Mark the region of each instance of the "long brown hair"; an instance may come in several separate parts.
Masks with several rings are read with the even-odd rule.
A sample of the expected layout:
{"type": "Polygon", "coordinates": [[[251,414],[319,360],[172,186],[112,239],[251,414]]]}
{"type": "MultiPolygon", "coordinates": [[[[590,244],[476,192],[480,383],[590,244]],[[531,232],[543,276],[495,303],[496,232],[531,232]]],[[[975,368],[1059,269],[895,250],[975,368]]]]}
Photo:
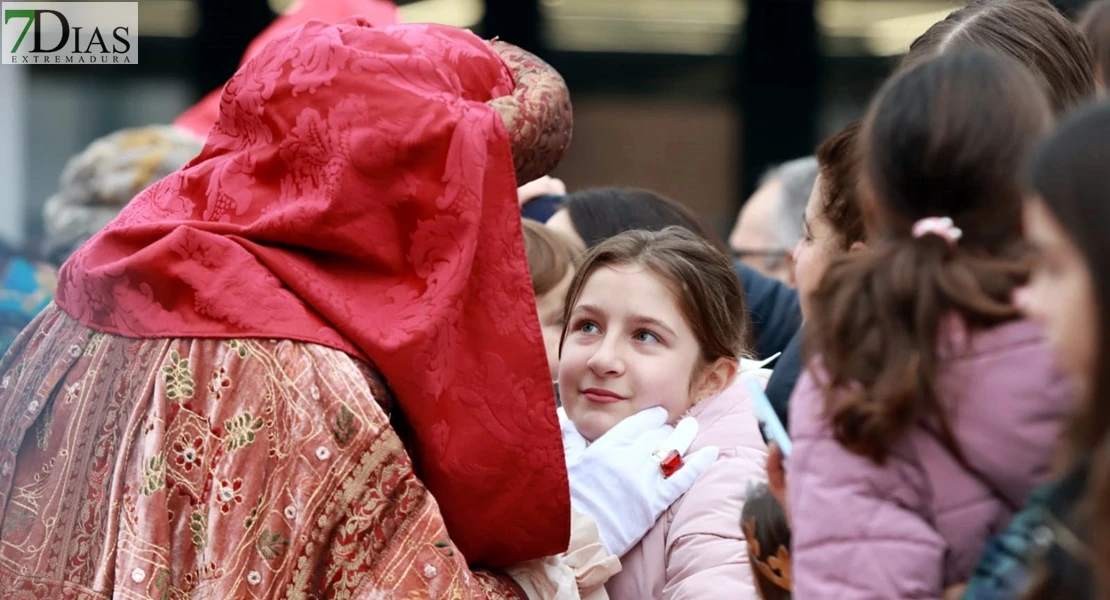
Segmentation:
{"type": "Polygon", "coordinates": [[[893,78],[882,88],[869,110],[860,139],[863,158],[862,173],[873,193],[879,226],[877,246],[834,260],[814,294],[816,310],[807,348],[820,352],[828,377],[823,383],[836,438],[846,448],[881,463],[904,430],[917,423],[936,426],[941,440],[958,453],[936,387],[940,364],[938,342],[943,317],[955,313],[970,329],[990,327],[1019,317],[1010,300],[1013,290],[1028,279],[1029,265],[1020,251],[1022,191],[1017,174],[1029,150],[1050,124],[1050,110],[1026,71],[1008,58],[978,51],[940,56],[919,64],[893,78]],[[926,217],[950,217],[962,231],[962,238],[954,245],[936,235],[914,236],[911,231],[915,222],[926,217]]]}
{"type": "Polygon", "coordinates": [[[972,0],[964,8],[954,11],[945,19],[935,24],[913,42],[903,62],[903,68],[908,68],[937,55],[974,49],[987,50],[1013,58],[1031,71],[1049,100],[1055,114],[1061,114],[1088,101],[1095,93],[1094,64],[1091,52],[1079,29],[1046,0],[972,0]]]}
{"type": "MultiPolygon", "coordinates": [[[[1110,205],[1105,198],[1110,186],[1110,173],[1105,160],[1110,151],[1110,104],[1101,104],[1083,111],[1067,121],[1037,150],[1030,171],[1030,185],[1086,261],[1094,295],[1092,302],[1097,308],[1097,357],[1085,400],[1076,414],[1065,438],[1072,461],[1076,463],[1087,458],[1091,459],[1090,474],[1084,499],[1072,515],[1059,515],[1083,537],[1090,540],[1092,565],[1102,590],[1110,590],[1110,515],[1106,510],[1110,503],[1110,397],[1110,237],[1106,234],[1110,223],[1110,205]]],[[[1045,598],[1053,597],[1060,590],[1048,590],[1045,598]]],[[[1087,562],[1083,557],[1075,557],[1080,562],[1087,562]]]]}
{"type": "Polygon", "coordinates": [[[640,265],[663,279],[679,299],[679,305],[701,348],[703,364],[710,364],[721,358],[738,359],[749,354],[745,344],[750,327],[743,295],[737,278],[728,259],[704,238],[684,228],[673,226],[655,232],[640,230],[628,231],[609,238],[594,246],[585,256],[569,287],[564,307],[564,328],[560,343],[560,356],[571,323],[570,316],[586,282],[593,272],[602,267],[629,264],[640,265]]]}

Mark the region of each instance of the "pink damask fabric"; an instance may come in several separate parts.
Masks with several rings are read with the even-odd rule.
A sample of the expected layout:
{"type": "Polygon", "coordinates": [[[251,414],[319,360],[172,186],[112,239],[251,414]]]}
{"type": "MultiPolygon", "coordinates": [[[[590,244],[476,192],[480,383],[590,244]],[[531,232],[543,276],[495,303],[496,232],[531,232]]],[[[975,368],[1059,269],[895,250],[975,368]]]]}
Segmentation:
{"type": "Polygon", "coordinates": [[[436,502],[416,476],[401,441],[389,423],[390,395],[377,373],[349,355],[319,345],[283,340],[131,339],[90,330],[51,305],[23,335],[0,366],[0,591],[6,600],[57,599],[206,599],[524,600],[520,588],[505,575],[471,570],[447,531],[436,502]]]}
{"type": "MultiPolygon", "coordinates": [[[[395,4],[387,0],[301,0],[288,12],[280,16],[252,41],[245,52],[240,64],[244,63],[258,53],[267,43],[312,20],[328,23],[337,23],[353,17],[359,17],[377,26],[393,25],[398,22],[398,12],[395,4]]],[[[218,118],[221,89],[217,89],[208,94],[200,101],[185,111],[174,121],[174,125],[188,131],[201,140],[205,138],[218,118]]]]}
{"type": "Polygon", "coordinates": [[[523,248],[509,135],[499,114],[488,102],[515,89],[508,68],[486,42],[463,30],[432,25],[373,28],[365,23],[327,25],[313,21],[266,46],[226,84],[218,119],[200,156],[135,199],[114,221],[61,268],[57,303],[66,313],[96,331],[137,338],[274,338],[321,344],[371,363],[385,376],[404,418],[417,474],[438,500],[451,537],[470,561],[496,567],[563,551],[569,536],[569,495],[553,396],[523,248]]]}

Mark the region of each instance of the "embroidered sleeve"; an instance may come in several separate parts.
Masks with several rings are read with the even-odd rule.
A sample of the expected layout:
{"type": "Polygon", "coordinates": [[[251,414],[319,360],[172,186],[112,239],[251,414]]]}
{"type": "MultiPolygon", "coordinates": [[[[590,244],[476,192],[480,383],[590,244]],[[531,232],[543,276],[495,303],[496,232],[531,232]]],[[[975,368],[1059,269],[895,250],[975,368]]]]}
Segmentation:
{"type": "Polygon", "coordinates": [[[524,600],[528,598],[514,581],[505,575],[471,570],[462,555],[450,540],[436,501],[415,475],[400,438],[392,428],[384,427],[339,491],[335,509],[342,513],[325,557],[324,586],[328,598],[458,598],[470,600],[524,600]]]}

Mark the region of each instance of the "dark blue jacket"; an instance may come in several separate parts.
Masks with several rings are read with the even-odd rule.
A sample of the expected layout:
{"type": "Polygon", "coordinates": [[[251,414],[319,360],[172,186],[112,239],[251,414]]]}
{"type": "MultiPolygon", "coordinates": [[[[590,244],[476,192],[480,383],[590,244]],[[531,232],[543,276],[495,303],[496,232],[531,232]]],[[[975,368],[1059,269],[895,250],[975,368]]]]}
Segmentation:
{"type": "Polygon", "coordinates": [[[801,332],[802,318],[799,297],[796,290],[737,261],[733,265],[739,276],[754,329],[753,339],[756,358],[763,359],[781,351],[782,354],[774,364],[772,376],[766,388],[766,393],[784,427],[788,427],[787,413],[789,399],[802,368],[801,345],[801,332]]]}

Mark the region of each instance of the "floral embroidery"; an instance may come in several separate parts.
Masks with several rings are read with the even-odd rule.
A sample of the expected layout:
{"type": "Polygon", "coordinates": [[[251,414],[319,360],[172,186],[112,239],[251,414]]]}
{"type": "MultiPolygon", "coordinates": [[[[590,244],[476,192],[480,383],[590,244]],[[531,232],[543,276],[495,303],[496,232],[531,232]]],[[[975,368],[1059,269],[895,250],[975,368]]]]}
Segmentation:
{"type": "Polygon", "coordinates": [[[340,409],[339,414],[335,418],[333,434],[336,441],[341,447],[347,445],[353,439],[355,432],[354,414],[348,409],[346,405],[340,405],[340,409]]]}
{"type": "Polygon", "coordinates": [[[245,358],[249,355],[249,351],[243,342],[236,340],[231,340],[227,343],[231,349],[236,351],[241,358],[245,358]]]}
{"type": "Polygon", "coordinates": [[[137,523],[137,508],[136,497],[133,488],[128,484],[124,489],[123,501],[126,514],[129,519],[132,523],[137,523]]]}
{"type": "Polygon", "coordinates": [[[192,533],[192,543],[199,553],[205,549],[208,533],[208,515],[207,511],[198,511],[192,513],[190,517],[190,529],[192,533]]]}
{"type": "Polygon", "coordinates": [[[65,393],[64,404],[70,404],[79,398],[82,388],[81,382],[77,382],[65,387],[65,393]]]}
{"type": "Polygon", "coordinates": [[[244,521],[244,529],[250,530],[257,520],[258,515],[261,509],[263,502],[263,497],[259,496],[257,503],[248,516],[244,521]]]}
{"type": "Polygon", "coordinates": [[[190,370],[188,358],[182,358],[177,351],[173,350],[170,354],[170,360],[172,364],[165,365],[162,369],[167,389],[166,397],[173,400],[193,397],[195,384],[190,370]]]}
{"type": "Polygon", "coordinates": [[[226,375],[226,368],[222,367],[215,371],[208,385],[208,390],[213,393],[216,400],[222,399],[223,393],[225,391],[230,387],[232,382],[226,375]]]}
{"type": "Polygon", "coordinates": [[[220,480],[216,490],[216,499],[220,506],[220,510],[222,514],[226,514],[231,511],[234,506],[242,503],[243,497],[242,492],[243,482],[241,478],[237,478],[230,482],[227,480],[220,480]]]}
{"type": "Polygon", "coordinates": [[[141,494],[148,496],[161,489],[165,486],[165,464],[163,455],[159,453],[147,460],[142,477],[141,494]]]}
{"type": "Polygon", "coordinates": [[[289,539],[280,532],[272,532],[264,529],[257,543],[257,548],[261,556],[267,560],[274,560],[281,557],[288,548],[289,544],[289,539]]]}
{"type": "Polygon", "coordinates": [[[249,412],[243,412],[232,419],[225,421],[224,426],[227,432],[228,436],[226,443],[228,452],[234,451],[244,447],[254,442],[256,437],[256,432],[261,429],[263,425],[263,421],[261,417],[255,417],[249,412]]]}
{"type": "Polygon", "coordinates": [[[189,443],[186,439],[183,435],[182,438],[175,442],[172,447],[176,455],[174,463],[188,473],[195,467],[200,467],[202,460],[204,439],[201,437],[196,437],[189,443]]]}
{"type": "Polygon", "coordinates": [[[154,584],[156,589],[161,590],[161,592],[158,597],[159,600],[167,600],[170,595],[172,579],[171,578],[171,573],[166,569],[160,569],[156,577],[154,584]]]}

